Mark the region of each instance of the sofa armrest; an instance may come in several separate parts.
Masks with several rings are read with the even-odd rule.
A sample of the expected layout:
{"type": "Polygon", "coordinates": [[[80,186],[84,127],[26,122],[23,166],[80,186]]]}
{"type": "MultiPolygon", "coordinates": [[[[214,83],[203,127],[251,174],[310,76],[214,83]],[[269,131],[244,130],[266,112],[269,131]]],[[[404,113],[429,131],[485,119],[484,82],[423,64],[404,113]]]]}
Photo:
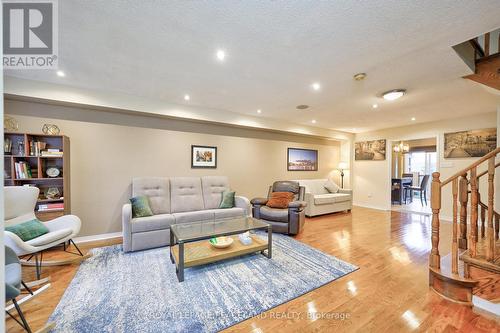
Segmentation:
{"type": "Polygon", "coordinates": [[[245,216],[251,216],[251,213],[250,202],[248,199],[248,198],[241,196],[235,196],[235,207],[242,208],[243,208],[245,212],[245,216]]]}
{"type": "Polygon", "coordinates": [[[132,251],[132,240],[131,231],[132,211],[132,207],[130,203],[127,203],[123,205],[122,210],[122,226],[123,244],[123,248],[124,252],[128,252],[132,251]]]}
{"type": "Polygon", "coordinates": [[[251,204],[254,205],[266,205],[268,201],[268,199],[266,198],[255,198],[251,200],[251,204]]]}
{"type": "Polygon", "coordinates": [[[351,189],[339,189],[338,193],[349,194],[351,194],[352,196],[353,190],[351,189]]]}
{"type": "Polygon", "coordinates": [[[306,207],[307,206],[307,202],[303,201],[293,201],[288,204],[288,208],[299,210],[300,210],[306,207]]]}
{"type": "Polygon", "coordinates": [[[304,199],[308,205],[312,206],[314,202],[314,194],[310,192],[306,192],[305,194],[305,198],[304,199]]]}

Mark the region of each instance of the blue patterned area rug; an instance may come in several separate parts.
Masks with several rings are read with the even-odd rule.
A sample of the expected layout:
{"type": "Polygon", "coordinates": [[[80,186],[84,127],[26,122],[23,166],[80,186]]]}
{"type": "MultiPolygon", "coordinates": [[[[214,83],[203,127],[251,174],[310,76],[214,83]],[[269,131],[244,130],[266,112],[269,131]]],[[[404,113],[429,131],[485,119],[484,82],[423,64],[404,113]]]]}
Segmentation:
{"type": "Polygon", "coordinates": [[[273,259],[268,259],[259,253],[199,267],[185,269],[185,282],[177,282],[174,266],[169,259],[169,247],[131,253],[123,253],[120,245],[94,249],[93,256],[82,264],[49,320],[57,323],[54,332],[216,332],[284,303],[356,270],[357,267],[312,248],[287,236],[273,233],[273,259]]]}

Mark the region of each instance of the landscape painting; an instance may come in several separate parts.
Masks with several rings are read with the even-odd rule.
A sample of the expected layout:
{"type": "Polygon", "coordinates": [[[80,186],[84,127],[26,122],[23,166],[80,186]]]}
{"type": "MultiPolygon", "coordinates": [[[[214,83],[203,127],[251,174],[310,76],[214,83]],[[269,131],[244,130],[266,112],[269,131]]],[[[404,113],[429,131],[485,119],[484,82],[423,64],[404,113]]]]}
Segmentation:
{"type": "Polygon", "coordinates": [[[318,171],[318,151],[314,150],[295,148],[288,148],[288,156],[287,171],[318,171]]]}
{"type": "Polygon", "coordinates": [[[473,130],[450,133],[444,133],[444,158],[458,158],[477,157],[481,157],[494,150],[497,144],[497,137],[496,128],[489,128],[487,129],[473,130]]]}
{"type": "Polygon", "coordinates": [[[355,160],[385,160],[386,156],[386,139],[381,139],[377,140],[358,142],[355,143],[355,160]]]}
{"type": "Polygon", "coordinates": [[[201,146],[191,145],[191,168],[217,168],[217,147],[205,146],[201,146]]]}

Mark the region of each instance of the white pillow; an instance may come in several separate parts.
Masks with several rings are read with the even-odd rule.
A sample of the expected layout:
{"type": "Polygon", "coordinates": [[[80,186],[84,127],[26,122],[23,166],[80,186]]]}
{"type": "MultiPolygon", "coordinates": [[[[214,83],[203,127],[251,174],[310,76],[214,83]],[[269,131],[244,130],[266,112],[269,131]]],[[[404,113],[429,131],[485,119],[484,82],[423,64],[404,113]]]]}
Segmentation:
{"type": "Polygon", "coordinates": [[[328,192],[333,193],[337,193],[339,190],[339,186],[333,182],[329,180],[324,184],[324,188],[326,188],[328,192]]]}

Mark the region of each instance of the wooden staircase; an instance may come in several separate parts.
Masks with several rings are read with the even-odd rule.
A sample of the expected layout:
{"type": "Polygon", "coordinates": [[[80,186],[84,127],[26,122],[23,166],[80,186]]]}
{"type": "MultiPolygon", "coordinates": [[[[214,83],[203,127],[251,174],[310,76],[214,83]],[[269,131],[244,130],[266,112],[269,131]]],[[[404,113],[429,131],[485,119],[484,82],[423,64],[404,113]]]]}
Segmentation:
{"type": "Polygon", "coordinates": [[[472,306],[473,295],[493,303],[500,304],[500,249],[499,232],[500,214],[494,210],[495,172],[500,163],[495,163],[496,156],[500,153],[500,147],[496,149],[483,157],[470,166],[442,182],[438,172],[433,173],[433,178],[431,186],[432,230],[432,246],[429,261],[429,284],[432,289],[444,298],[455,302],[472,306]],[[440,239],[440,214],[442,198],[442,188],[451,184],[453,209],[451,254],[441,258],[438,247],[440,239]],[[487,174],[487,202],[483,201],[479,188],[479,180],[487,174]],[[478,168],[486,165],[488,170],[478,173],[478,168]]]}
{"type": "Polygon", "coordinates": [[[500,36],[499,29],[495,30],[496,31],[489,32],[475,38],[454,46],[453,47],[457,53],[473,72],[474,73],[463,77],[495,89],[500,90],[500,36]]]}

